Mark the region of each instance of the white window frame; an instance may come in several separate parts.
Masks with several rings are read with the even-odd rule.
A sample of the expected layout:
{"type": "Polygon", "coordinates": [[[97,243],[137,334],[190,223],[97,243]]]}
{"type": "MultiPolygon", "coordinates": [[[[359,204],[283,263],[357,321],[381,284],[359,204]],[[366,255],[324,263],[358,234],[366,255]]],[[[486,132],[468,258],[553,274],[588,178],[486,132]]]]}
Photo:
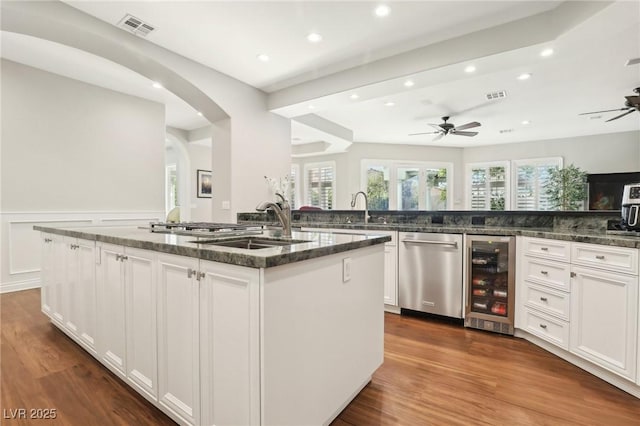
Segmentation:
{"type": "Polygon", "coordinates": [[[301,206],[308,205],[309,191],[308,170],[314,168],[329,167],[333,167],[333,179],[331,184],[333,197],[331,210],[335,210],[337,203],[336,181],[337,177],[336,162],[334,161],[326,161],[322,162],[307,163],[303,165],[304,174],[303,183],[304,181],[303,197],[301,200],[301,206]]]}
{"type": "Polygon", "coordinates": [[[290,174],[293,184],[293,189],[290,194],[286,194],[297,202],[298,205],[292,205],[291,208],[294,209],[299,209],[303,200],[301,196],[302,192],[301,190],[301,186],[300,165],[292,162],[291,167],[291,171],[295,170],[295,179],[292,178],[294,177],[290,174]]]}
{"type": "MultiPolygon", "coordinates": [[[[511,162],[507,160],[502,161],[485,162],[465,163],[465,210],[471,210],[472,182],[472,169],[477,168],[483,168],[488,169],[492,167],[505,167],[505,210],[511,210],[511,195],[512,197],[511,187],[512,177],[510,167],[511,169],[511,162]]],[[[486,206],[486,210],[490,210],[490,205],[486,206]]],[[[490,198],[488,197],[486,202],[490,202],[490,198]]]]}
{"type": "MultiPolygon", "coordinates": [[[[397,174],[398,168],[420,168],[420,182],[426,180],[425,169],[446,169],[447,173],[447,199],[445,207],[446,210],[452,210],[454,197],[454,164],[451,162],[413,161],[397,160],[372,159],[362,159],[361,164],[360,189],[366,193],[367,189],[367,171],[370,166],[384,166],[389,168],[389,210],[398,210],[400,203],[397,192],[397,174]]],[[[419,210],[426,210],[426,191],[419,190],[419,210]]]]}
{"type": "MultiPolygon", "coordinates": [[[[517,192],[518,188],[517,181],[517,173],[518,167],[525,166],[530,166],[537,167],[543,165],[547,165],[551,167],[556,166],[559,168],[563,167],[563,157],[545,157],[543,158],[536,158],[512,160],[511,174],[512,186],[512,191],[511,195],[512,201],[512,209],[517,211],[517,192]]],[[[538,205],[539,201],[537,194],[536,195],[536,206],[538,205]]],[[[518,211],[524,211],[523,209],[518,211]]]]}
{"type": "Polygon", "coordinates": [[[176,185],[178,193],[179,191],[179,186],[178,181],[179,177],[178,175],[177,164],[169,164],[165,166],[165,206],[166,214],[168,214],[173,208],[177,206],[171,206],[170,199],[171,201],[171,185],[170,180],[171,172],[173,171],[176,177],[176,185]]]}

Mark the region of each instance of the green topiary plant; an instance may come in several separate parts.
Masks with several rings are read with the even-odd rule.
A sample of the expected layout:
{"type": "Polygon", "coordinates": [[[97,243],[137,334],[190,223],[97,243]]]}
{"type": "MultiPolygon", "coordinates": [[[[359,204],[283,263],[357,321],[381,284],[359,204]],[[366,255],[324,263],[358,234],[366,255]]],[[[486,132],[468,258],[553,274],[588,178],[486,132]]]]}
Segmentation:
{"type": "Polygon", "coordinates": [[[587,194],[586,185],[587,173],[572,164],[561,169],[557,168],[549,168],[549,179],[546,188],[546,194],[552,207],[558,210],[563,210],[567,211],[574,210],[580,210],[583,206],[583,201],[586,200],[587,194]]]}

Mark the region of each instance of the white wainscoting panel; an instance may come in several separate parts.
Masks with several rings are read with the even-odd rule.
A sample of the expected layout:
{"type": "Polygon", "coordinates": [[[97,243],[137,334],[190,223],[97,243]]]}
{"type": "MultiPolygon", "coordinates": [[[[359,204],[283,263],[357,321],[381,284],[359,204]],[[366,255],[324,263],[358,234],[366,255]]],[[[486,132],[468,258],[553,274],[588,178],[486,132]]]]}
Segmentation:
{"type": "Polygon", "coordinates": [[[37,225],[57,227],[108,226],[146,226],[151,222],[164,220],[165,215],[164,211],[122,212],[0,212],[0,293],[23,290],[40,286],[41,249],[40,244],[40,233],[33,230],[33,226],[37,225]]]}

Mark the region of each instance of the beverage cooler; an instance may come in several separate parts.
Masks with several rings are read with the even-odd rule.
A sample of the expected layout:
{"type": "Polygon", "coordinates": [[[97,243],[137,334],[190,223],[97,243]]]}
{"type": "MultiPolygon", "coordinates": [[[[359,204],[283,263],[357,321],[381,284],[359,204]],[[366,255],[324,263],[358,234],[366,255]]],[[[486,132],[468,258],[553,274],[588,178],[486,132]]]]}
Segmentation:
{"type": "Polygon", "coordinates": [[[515,279],[515,237],[479,236],[468,235],[466,240],[467,254],[467,265],[465,326],[510,335],[514,335],[515,279]]]}

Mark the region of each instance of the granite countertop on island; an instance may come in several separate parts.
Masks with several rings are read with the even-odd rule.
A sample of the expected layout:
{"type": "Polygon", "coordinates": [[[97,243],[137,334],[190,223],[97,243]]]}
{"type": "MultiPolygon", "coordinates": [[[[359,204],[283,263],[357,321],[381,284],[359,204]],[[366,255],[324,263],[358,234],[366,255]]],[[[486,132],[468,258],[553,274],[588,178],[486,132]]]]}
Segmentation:
{"type": "MultiPolygon", "coordinates": [[[[391,237],[380,235],[344,234],[317,232],[292,231],[292,240],[302,240],[306,242],[258,249],[251,249],[228,247],[210,244],[214,241],[219,242],[238,238],[243,235],[225,236],[217,236],[213,233],[205,236],[191,236],[168,233],[152,233],[148,228],[130,227],[101,227],[97,226],[79,227],[60,227],[34,226],[34,230],[64,236],[155,251],[254,268],[267,268],[334,254],[383,243],[390,241],[391,237]]],[[[282,239],[282,230],[265,229],[247,232],[246,237],[282,239]]]]}

